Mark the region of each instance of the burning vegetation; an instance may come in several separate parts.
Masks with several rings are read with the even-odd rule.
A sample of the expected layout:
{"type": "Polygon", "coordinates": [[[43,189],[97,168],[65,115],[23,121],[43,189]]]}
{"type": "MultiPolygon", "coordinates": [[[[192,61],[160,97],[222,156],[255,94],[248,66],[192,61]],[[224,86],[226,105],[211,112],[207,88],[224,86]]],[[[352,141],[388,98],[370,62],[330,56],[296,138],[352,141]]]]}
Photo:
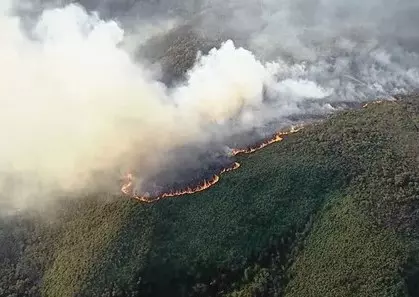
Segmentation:
{"type": "MultiPolygon", "coordinates": [[[[216,184],[220,180],[220,176],[225,173],[238,169],[241,165],[237,162],[234,162],[229,166],[221,170],[218,174],[214,174],[211,178],[205,179],[196,186],[190,186],[182,189],[169,191],[155,196],[144,195],[140,195],[135,192],[135,180],[134,176],[131,172],[126,175],[123,180],[123,184],[120,191],[126,196],[131,197],[142,202],[150,203],[155,202],[161,199],[197,193],[205,190],[216,184]]],[[[299,131],[301,127],[297,128],[293,127],[289,132],[278,132],[272,137],[252,147],[241,149],[232,149],[232,156],[236,156],[240,154],[250,154],[262,149],[271,144],[282,141],[287,135],[299,131]]]]}
{"type": "Polygon", "coordinates": [[[369,102],[364,104],[364,105],[361,107],[366,108],[371,105],[376,104],[380,104],[384,102],[384,100],[377,100],[375,101],[369,102]]]}
{"type": "Polygon", "coordinates": [[[289,133],[277,133],[270,139],[257,145],[258,146],[242,149],[233,149],[232,151],[232,155],[235,156],[241,154],[250,154],[255,152],[273,143],[277,142],[282,141],[284,136],[288,134],[289,133]]]}
{"type": "Polygon", "coordinates": [[[166,192],[154,197],[153,196],[137,195],[134,190],[134,177],[132,173],[128,173],[125,178],[124,184],[121,188],[122,193],[127,196],[131,197],[142,202],[150,203],[155,202],[163,198],[175,197],[200,192],[205,190],[217,183],[219,180],[221,175],[227,172],[232,171],[237,169],[241,166],[238,162],[234,162],[232,165],[221,170],[219,174],[214,174],[211,178],[204,180],[196,186],[188,187],[183,189],[166,192]]]}
{"type": "MultiPolygon", "coordinates": [[[[123,179],[123,183],[121,187],[121,191],[124,195],[146,203],[152,203],[164,198],[176,197],[203,191],[218,183],[222,174],[238,169],[241,165],[237,162],[233,162],[230,166],[224,168],[218,173],[213,175],[209,178],[203,180],[194,186],[188,186],[181,189],[168,191],[157,195],[140,195],[135,192],[135,177],[130,171],[123,179]]],[[[232,149],[231,156],[237,156],[243,154],[251,154],[260,150],[274,143],[282,141],[287,135],[297,132],[303,128],[302,126],[293,126],[289,131],[276,133],[270,138],[253,146],[245,148],[240,148],[232,149]]],[[[361,105],[365,109],[368,105],[381,103],[385,100],[378,100],[361,105]]]]}

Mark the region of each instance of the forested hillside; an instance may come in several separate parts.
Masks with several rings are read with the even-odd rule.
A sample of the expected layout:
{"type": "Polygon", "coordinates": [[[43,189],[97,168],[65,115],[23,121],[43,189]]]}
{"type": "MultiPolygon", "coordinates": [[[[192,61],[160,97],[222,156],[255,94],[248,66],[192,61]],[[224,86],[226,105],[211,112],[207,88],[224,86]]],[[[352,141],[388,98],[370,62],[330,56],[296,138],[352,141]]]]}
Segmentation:
{"type": "Polygon", "coordinates": [[[309,126],[253,154],[237,156],[242,167],[223,176],[218,184],[203,192],[146,204],[123,197],[110,197],[105,193],[62,202],[46,213],[22,213],[16,216],[2,216],[0,223],[0,296],[282,296],[381,296],[418,296],[419,254],[419,97],[409,96],[396,101],[370,105],[361,109],[341,112],[321,122],[309,126]]]}

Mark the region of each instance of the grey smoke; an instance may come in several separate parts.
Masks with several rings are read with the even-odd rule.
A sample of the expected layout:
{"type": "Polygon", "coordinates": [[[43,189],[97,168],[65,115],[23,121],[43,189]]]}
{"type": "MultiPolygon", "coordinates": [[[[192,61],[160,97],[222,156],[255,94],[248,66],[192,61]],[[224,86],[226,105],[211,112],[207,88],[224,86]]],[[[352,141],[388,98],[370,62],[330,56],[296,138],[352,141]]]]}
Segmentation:
{"type": "Polygon", "coordinates": [[[79,1],[89,9],[100,10],[104,17],[117,18],[130,30],[134,30],[138,21],[175,20],[180,24],[191,23],[194,30],[213,42],[231,38],[236,44],[252,51],[259,60],[280,62],[282,69],[281,78],[298,79],[306,79],[318,83],[325,88],[333,88],[333,100],[349,101],[370,99],[378,96],[388,97],[396,93],[407,93],[417,88],[419,57],[419,37],[417,33],[419,5],[416,1],[410,0],[399,1],[383,0],[362,1],[330,0],[296,0],[225,1],[215,0],[189,1],[156,1],[149,0],[129,1],[79,1]]]}
{"type": "Polygon", "coordinates": [[[6,46],[0,49],[0,74],[4,77],[0,92],[2,103],[10,108],[1,121],[0,131],[9,138],[0,152],[2,201],[15,206],[24,207],[42,196],[50,200],[57,191],[76,192],[107,184],[127,170],[135,171],[139,192],[149,191],[150,184],[173,185],[180,180],[187,182],[189,176],[201,177],[202,168],[216,168],[220,162],[225,162],[230,148],[236,145],[246,145],[275,131],[345,108],[350,104],[415,91],[419,85],[419,37],[417,33],[419,5],[416,1],[273,0],[253,1],[214,0],[210,1],[125,0],[37,1],[5,1],[0,8],[0,37],[6,46]]]}

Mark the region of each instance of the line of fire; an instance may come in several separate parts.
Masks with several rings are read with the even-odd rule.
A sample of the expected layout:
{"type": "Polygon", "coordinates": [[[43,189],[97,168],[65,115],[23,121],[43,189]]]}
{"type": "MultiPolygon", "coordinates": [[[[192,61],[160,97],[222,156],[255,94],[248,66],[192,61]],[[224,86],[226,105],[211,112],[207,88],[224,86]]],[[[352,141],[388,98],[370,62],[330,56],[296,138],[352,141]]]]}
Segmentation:
{"type": "MultiPolygon", "coordinates": [[[[189,194],[192,194],[206,190],[216,184],[220,180],[220,176],[225,173],[238,169],[241,165],[237,162],[233,162],[230,166],[223,169],[217,174],[215,174],[210,178],[204,180],[197,185],[177,190],[169,191],[153,197],[135,195],[134,190],[134,177],[132,173],[128,173],[124,178],[123,184],[120,191],[126,196],[131,197],[139,201],[147,203],[155,202],[161,199],[181,196],[189,194]]],[[[241,149],[232,149],[232,155],[235,156],[242,154],[251,154],[262,149],[271,144],[282,141],[287,135],[297,132],[304,127],[300,126],[298,127],[293,127],[288,131],[275,133],[271,138],[256,145],[255,146],[241,149]]],[[[365,108],[372,104],[379,104],[384,102],[384,100],[378,100],[364,104],[360,107],[365,108]]]]}
{"type": "MultiPolygon", "coordinates": [[[[192,194],[203,191],[211,187],[217,183],[220,179],[221,175],[234,170],[238,169],[241,165],[237,162],[233,162],[230,166],[223,169],[217,174],[214,174],[211,178],[204,180],[195,186],[187,187],[183,189],[175,190],[163,193],[154,197],[142,196],[134,194],[134,177],[132,173],[128,173],[124,178],[123,184],[121,188],[121,192],[126,196],[131,197],[137,200],[142,202],[149,203],[155,202],[161,199],[181,196],[189,194],[192,194]]],[[[261,142],[254,146],[242,149],[232,149],[232,155],[235,156],[242,154],[251,154],[262,149],[271,144],[282,141],[288,134],[294,133],[300,130],[302,128],[294,128],[287,132],[281,132],[274,134],[274,136],[265,141],[261,142]]]]}

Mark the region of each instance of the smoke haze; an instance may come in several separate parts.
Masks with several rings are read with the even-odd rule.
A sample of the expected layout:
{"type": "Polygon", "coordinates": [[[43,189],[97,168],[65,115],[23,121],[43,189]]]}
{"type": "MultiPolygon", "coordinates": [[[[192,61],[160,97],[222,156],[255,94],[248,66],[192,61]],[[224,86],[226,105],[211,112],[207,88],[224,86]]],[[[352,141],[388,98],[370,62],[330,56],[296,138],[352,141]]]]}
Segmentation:
{"type": "MultiPolygon", "coordinates": [[[[118,191],[118,178],[128,170],[135,172],[137,192],[155,193],[157,186],[169,187],[188,176],[198,178],[200,169],[219,162],[226,162],[231,145],[246,144],[269,133],[296,123],[295,118],[300,119],[313,115],[324,115],[343,107],[346,102],[359,102],[413,91],[419,86],[419,42],[417,33],[419,5],[414,1],[377,0],[373,1],[290,0],[240,1],[81,1],[74,3],[51,1],[7,1],[0,3],[0,132],[3,137],[0,149],[0,204],[21,208],[51,200],[58,191],[73,193],[105,185],[111,191],[118,191]],[[210,50],[198,45],[192,50],[191,63],[169,82],[162,78],[167,71],[159,52],[170,56],[171,47],[159,41],[188,24],[196,37],[218,46],[210,50]]],[[[176,62],[189,52],[187,47],[172,59],[176,62]]]]}

